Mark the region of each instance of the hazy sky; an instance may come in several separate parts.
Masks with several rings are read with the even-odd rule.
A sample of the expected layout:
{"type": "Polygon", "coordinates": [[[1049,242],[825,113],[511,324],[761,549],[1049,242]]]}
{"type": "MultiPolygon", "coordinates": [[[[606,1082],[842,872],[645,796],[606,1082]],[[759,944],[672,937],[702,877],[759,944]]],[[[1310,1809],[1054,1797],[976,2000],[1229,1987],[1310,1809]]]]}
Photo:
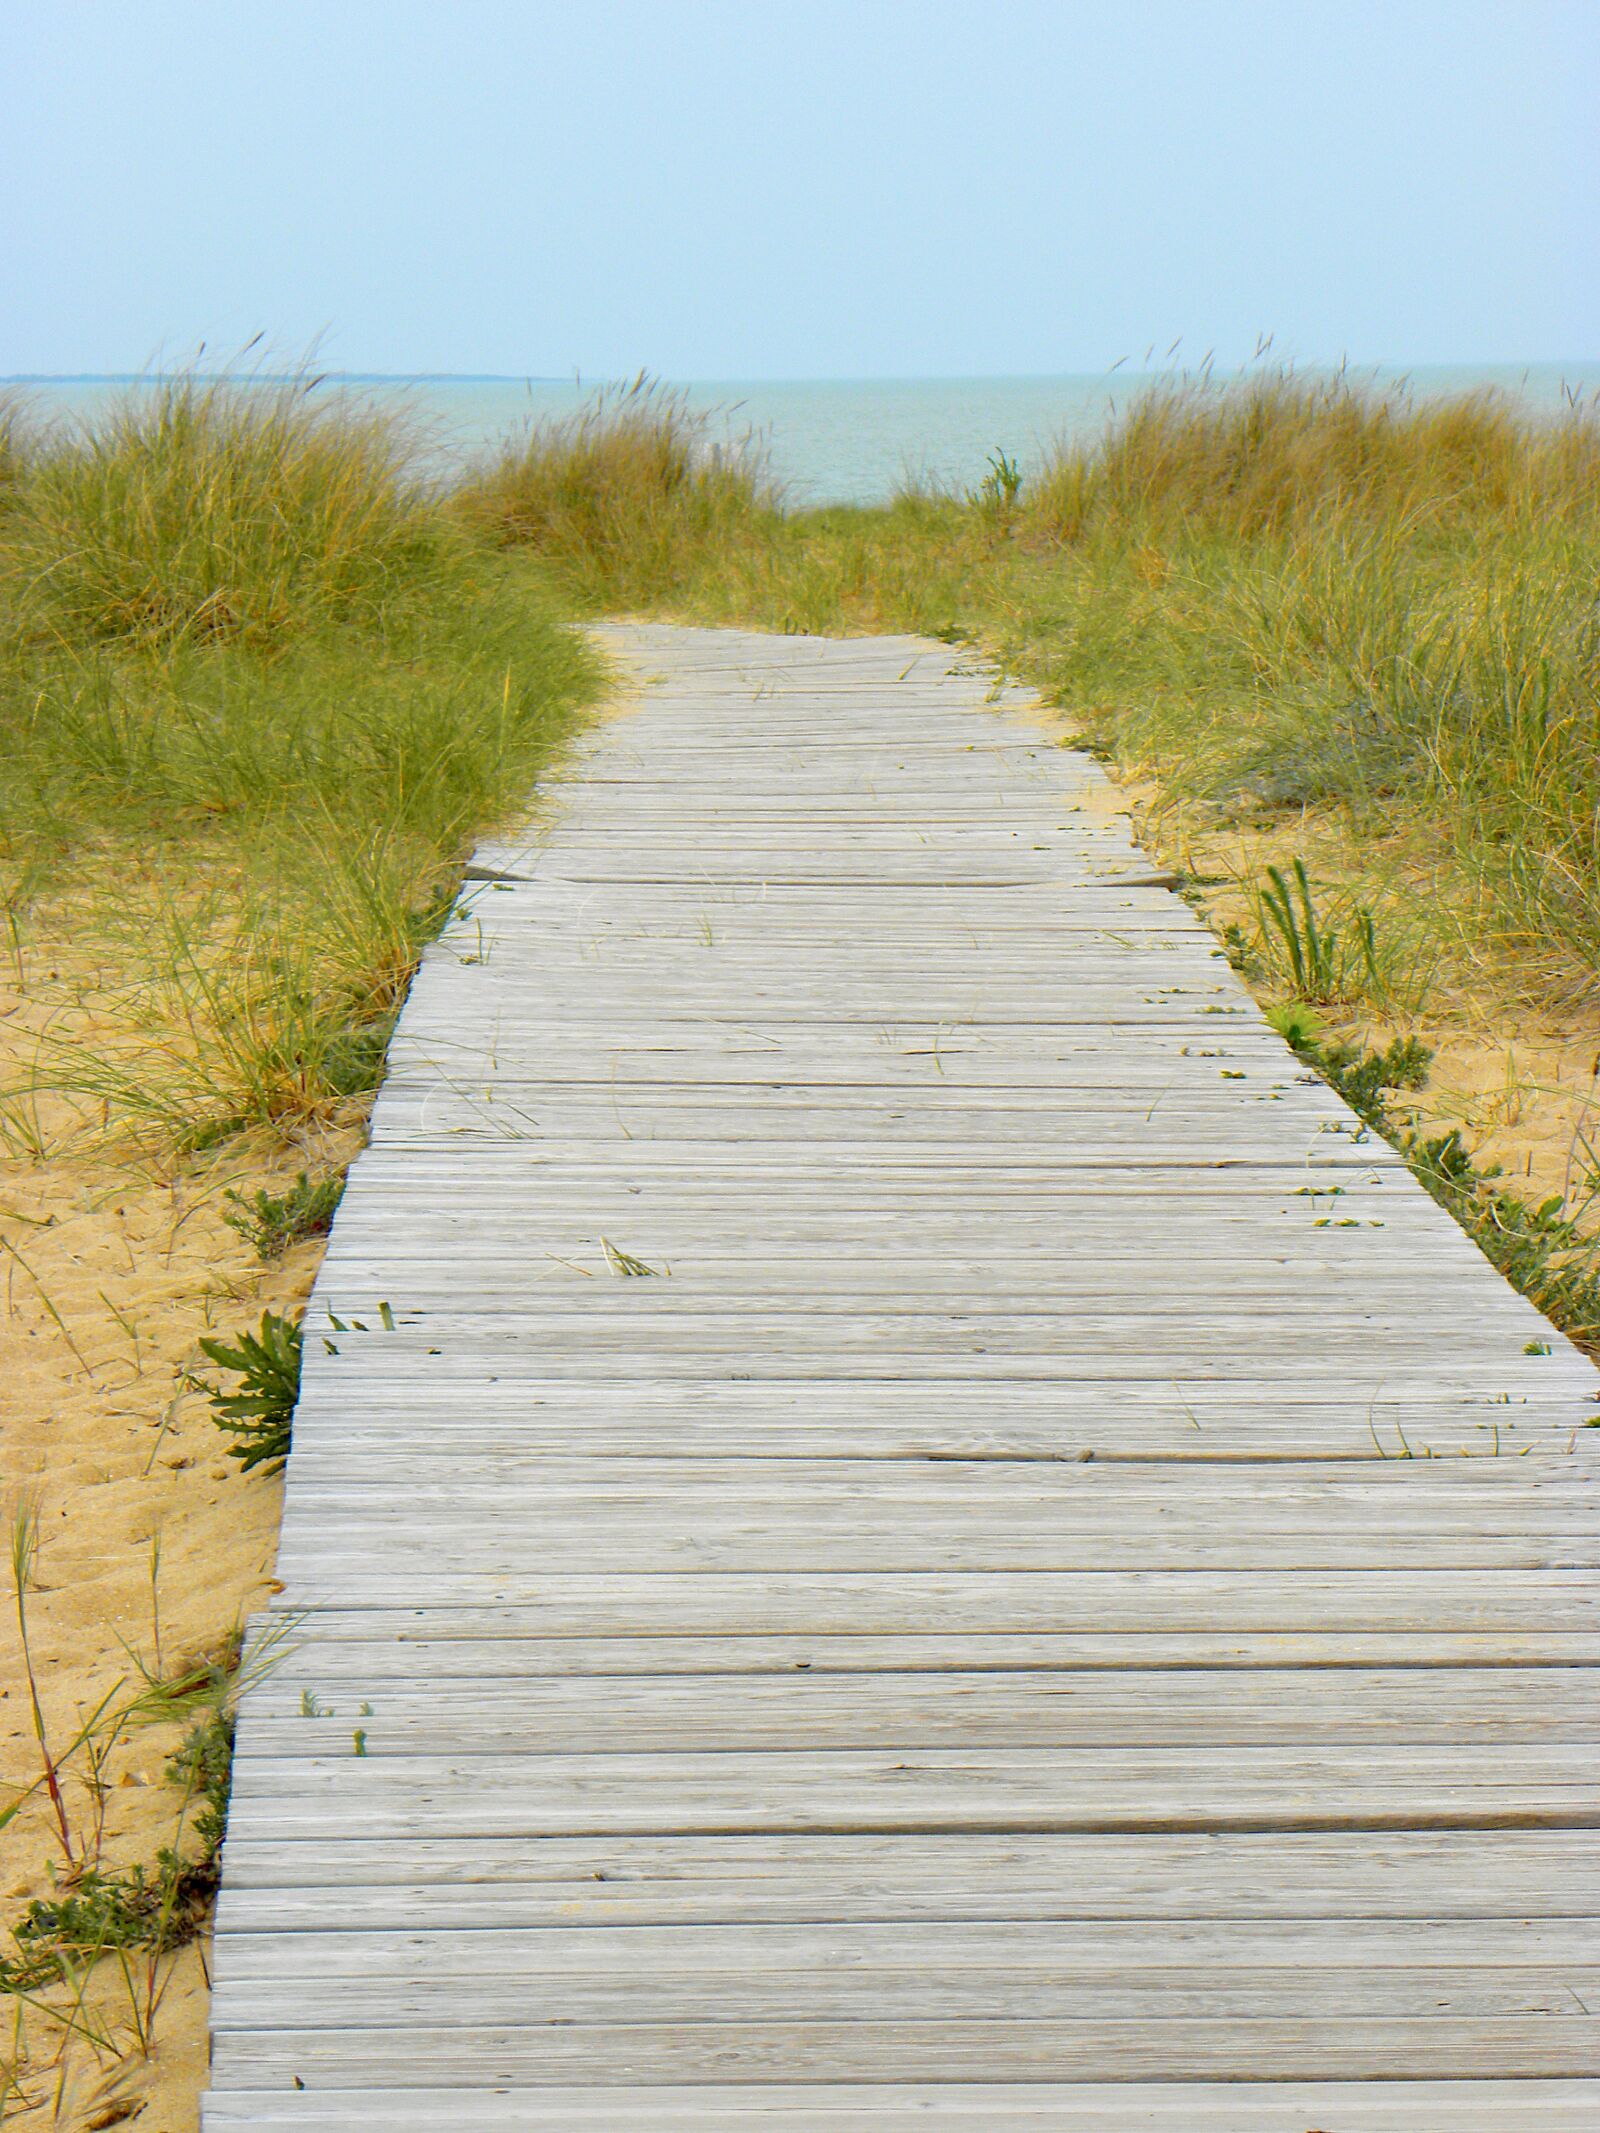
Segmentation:
{"type": "Polygon", "coordinates": [[[643,366],[680,378],[1017,374],[1093,370],[1183,337],[1183,355],[1241,359],[1264,329],[1296,357],[1408,363],[1580,359],[1600,355],[1600,0],[766,0],[5,0],[0,43],[0,373],[126,370],[204,342],[224,351],[262,330],[287,351],[321,336],[326,360],[353,370],[613,374],[643,366]]]}

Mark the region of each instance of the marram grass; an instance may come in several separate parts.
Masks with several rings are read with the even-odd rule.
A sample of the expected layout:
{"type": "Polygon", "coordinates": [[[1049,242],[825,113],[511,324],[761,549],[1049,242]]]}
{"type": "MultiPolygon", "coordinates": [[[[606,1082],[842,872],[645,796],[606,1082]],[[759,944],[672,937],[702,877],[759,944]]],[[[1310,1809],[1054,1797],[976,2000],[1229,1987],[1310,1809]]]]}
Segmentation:
{"type": "Polygon", "coordinates": [[[331,626],[373,626],[396,597],[427,582],[442,562],[441,528],[412,466],[408,440],[397,423],[322,392],[309,375],[276,382],[212,380],[184,374],[128,397],[92,423],[24,453],[0,556],[11,603],[25,628],[70,642],[244,642],[263,647],[331,626]]]}
{"type": "Polygon", "coordinates": [[[68,1013],[43,1044],[23,1110],[43,1086],[76,1097],[85,1113],[191,1144],[248,1126],[290,1131],[347,1113],[375,1083],[389,1028],[421,944],[440,922],[473,839],[525,805],[542,767],[599,681],[595,660],[538,593],[511,583],[505,562],[470,541],[413,477],[407,433],[306,385],[219,385],[181,378],[127,401],[81,434],[30,439],[0,522],[0,865],[14,934],[34,897],[73,898],[79,936],[113,976],[101,995],[98,1035],[68,1013]]]}
{"type": "Polygon", "coordinates": [[[572,418],[531,424],[472,469],[454,492],[453,509],[463,524],[495,545],[535,550],[552,571],[565,594],[585,605],[624,609],[656,600],[744,541],[777,506],[754,437],[726,444],[713,440],[709,419],[691,409],[685,398],[642,375],[628,385],[603,390],[572,418]]]}

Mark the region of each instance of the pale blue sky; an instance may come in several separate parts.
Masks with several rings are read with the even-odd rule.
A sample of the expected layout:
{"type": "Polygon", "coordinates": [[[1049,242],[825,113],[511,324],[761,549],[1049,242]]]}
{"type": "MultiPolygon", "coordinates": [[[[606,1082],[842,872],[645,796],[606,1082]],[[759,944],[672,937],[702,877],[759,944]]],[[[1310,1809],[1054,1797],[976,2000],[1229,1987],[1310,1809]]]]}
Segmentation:
{"type": "Polygon", "coordinates": [[[1261,329],[1299,359],[1410,363],[1582,359],[1599,355],[1600,0],[675,0],[7,0],[0,46],[0,373],[128,370],[204,341],[224,351],[262,330],[287,351],[322,336],[325,359],[342,369],[608,375],[644,366],[680,378],[1025,374],[1095,370],[1182,337],[1184,355],[1244,359],[1261,329]]]}

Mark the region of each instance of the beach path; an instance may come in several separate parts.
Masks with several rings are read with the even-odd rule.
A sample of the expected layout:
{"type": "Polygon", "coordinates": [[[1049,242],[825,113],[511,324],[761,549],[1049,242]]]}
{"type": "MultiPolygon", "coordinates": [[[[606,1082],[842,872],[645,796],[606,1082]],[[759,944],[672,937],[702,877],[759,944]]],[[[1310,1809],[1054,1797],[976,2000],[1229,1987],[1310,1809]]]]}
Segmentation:
{"type": "Polygon", "coordinates": [[[217,1926],[210,2133],[905,2133],[1531,2133],[1587,2133],[1600,2119],[1600,1531],[1594,1513],[1595,1375],[1270,1027],[1197,917],[1140,848],[1102,770],[964,652],[913,638],[834,640],[636,625],[600,633],[637,688],[574,748],[527,828],[494,843],[415,981],[311,1305],[273,1615],[256,1627],[217,1926]]]}

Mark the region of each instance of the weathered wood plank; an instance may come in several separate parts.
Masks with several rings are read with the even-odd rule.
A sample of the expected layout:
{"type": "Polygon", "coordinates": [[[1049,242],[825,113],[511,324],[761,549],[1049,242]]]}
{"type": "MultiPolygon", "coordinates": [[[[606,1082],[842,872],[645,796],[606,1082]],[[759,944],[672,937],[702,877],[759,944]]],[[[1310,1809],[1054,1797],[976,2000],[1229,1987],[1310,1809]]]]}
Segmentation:
{"type": "Polygon", "coordinates": [[[367,1755],[507,1751],[536,1740],[544,1750],[698,1749],[964,1746],[977,1739],[995,1747],[1352,1742],[1466,1743],[1600,1740],[1600,1673],[1591,1667],[1343,1668],[1334,1681],[1319,1669],[1133,1670],[974,1672],[830,1674],[822,1653],[794,1675],[720,1677],[702,1674],[523,1680],[512,1670],[488,1677],[470,1703],[441,1704],[436,1679],[422,1686],[358,1675],[335,1695],[313,1661],[288,1664],[253,1701],[240,1733],[238,1755],[286,1758],[339,1753],[349,1742],[351,1713],[360,1709],[367,1755]],[[309,1715],[307,1699],[327,1715],[309,1715]]]}
{"type": "Polygon", "coordinates": [[[522,1681],[553,1675],[786,1674],[798,1668],[814,1672],[912,1675],[953,1670],[1001,1675],[1046,1670],[1132,1673],[1194,1669],[1508,1668],[1583,1667],[1600,1658],[1600,1634],[1560,1629],[1518,1632],[1385,1631],[1216,1632],[1194,1629],[1092,1632],[874,1634],[859,1630],[814,1636],[731,1633],[693,1637],[661,1633],[612,1637],[544,1631],[513,1607],[396,1610],[322,1609],[298,1615],[290,1628],[279,1618],[261,1617],[255,1636],[275,1641],[275,1682],[303,1679],[309,1685],[366,1681],[497,1677],[513,1673],[522,1681]]]}
{"type": "Polygon", "coordinates": [[[1189,1830],[1600,1826],[1600,1789],[1592,1743],[1358,1745],[1011,1749],[679,1750],[368,1755],[354,1741],[366,1720],[356,1712],[338,1753],[250,1757],[250,1783],[234,1804],[233,1819],[251,1839],[313,1836],[330,1819],[359,1815],[362,1828],[404,1844],[419,1836],[832,1832],[1189,1830]]]}
{"type": "Polygon", "coordinates": [[[1376,1831],[1343,1832],[911,1835],[418,1838],[404,1848],[332,1828],[302,1839],[231,1839],[217,1932],[286,1933],[523,1927],[890,1924],[910,1946],[912,1922],[1277,1920],[1313,1934],[1329,1921],[1452,1918],[1478,1922],[1486,1950],[1507,1917],[1600,1919],[1600,1830],[1376,1831]]]}
{"type": "MultiPolygon", "coordinates": [[[[1167,1921],[981,1920],[945,1924],[910,1938],[895,1923],[693,1927],[432,1929],[424,1936],[429,1972],[440,1979],[567,1976],[600,1982],[699,1973],[789,1979],[821,1968],[914,1974],[933,1968],[1112,1980],[1121,1992],[1137,1992],[1142,1972],[1223,1971],[1259,1990],[1274,1971],[1279,1994],[1294,1997],[1296,1959],[1325,1969],[1402,1969],[1412,1963],[1485,1981],[1510,1972],[1592,1969],[1600,1952],[1587,1918],[1498,1919],[1487,1933],[1481,1920],[1412,1918],[1250,1921],[1181,1918],[1167,1921]]],[[[404,1962],[411,1936],[329,1921],[320,1932],[231,1932],[218,1958],[231,1982],[257,1976],[293,1983],[355,1976],[369,1966],[387,1969],[404,1962]]]]}
{"type": "Polygon", "coordinates": [[[303,2078],[308,2086],[367,2086],[394,2076],[398,2056],[412,2080],[471,2089],[560,2079],[623,2082],[855,2079],[883,2081],[1057,2079],[1116,2064],[1124,2081],[1227,2076],[1257,2079],[1297,2075],[1326,2080],[1463,2075],[1582,2078],[1600,2073],[1600,2023],[1576,2010],[1569,2016],[1543,2014],[1449,2019],[1374,2017],[1322,2024],[1315,2017],[1220,2021],[1197,2017],[932,2021],[908,2019],[753,2023],[596,2023],[504,2026],[488,2021],[457,2029],[404,2021],[372,2027],[338,2024],[289,2030],[226,2029],[214,2038],[214,2066],[219,2079],[251,2087],[303,2078]]]}
{"type": "Polygon", "coordinates": [[[648,2090],[544,2085],[520,2087],[514,2095],[422,2090],[262,2091],[214,2097],[206,2104],[206,2133],[361,2133],[378,2123],[395,2133],[437,2133],[445,2123],[462,2133],[635,2133],[648,2124],[675,2133],[899,2133],[931,2126],[963,2133],[1107,2133],[1112,2127],[1147,2133],[1293,2133],[1324,2120],[1339,2133],[1590,2133],[1600,2101],[1600,2081],[1442,2080],[1437,2081],[1092,2083],[910,2083],[876,2088],[830,2082],[689,2088],[654,2084],[648,2090]]]}
{"type": "Polygon", "coordinates": [[[1600,1995],[1600,1964],[1577,1951],[1581,1930],[1538,1936],[1558,1951],[1553,1965],[1482,1960],[1480,1924],[1478,1960],[1431,1962],[1429,1935],[1341,1934],[1333,1945],[1278,1946],[1263,1967],[1214,1953],[1217,1935],[1176,1936],[1117,1967],[1095,1963],[1070,1946],[1037,1953],[1008,1936],[981,1942],[937,1931],[920,1934],[914,1961],[891,1949],[874,1957],[827,1935],[773,1949],[768,1928],[737,1930],[720,1946],[692,1931],[629,1950],[632,1929],[597,1928],[597,1950],[579,1932],[270,1936],[257,1943],[236,1937],[218,1953],[212,2022],[216,2031],[317,2028],[336,1999],[341,2024],[392,2028],[414,2022],[453,2027],[626,2024],[637,2021],[641,1993],[649,1993],[652,2025],[850,2022],[869,2004],[873,2023],[1131,2021],[1157,2028],[1171,2020],[1240,2022],[1315,2018],[1329,2027],[1390,2018],[1444,2023],[1488,2017],[1567,2021],[1600,1995]]]}
{"type": "MultiPolygon", "coordinates": [[[[1474,1568],[1394,1569],[1392,1560],[1379,1567],[1344,1571],[1315,1569],[988,1571],[834,1574],[804,1571],[554,1571],[530,1565],[513,1581],[517,1590],[427,1611],[430,1620],[479,1625],[490,1607],[506,1622],[571,1634],[580,1626],[594,1633],[716,1635],[734,1631],[781,1634],[990,1632],[1000,1625],[1012,1630],[1093,1630],[1110,1634],[1184,1625],[1218,1632],[1308,1630],[1416,1633],[1447,1626],[1460,1630],[1600,1629],[1600,1573],[1585,1569],[1499,1570],[1491,1580],[1474,1568]]],[[[377,1608],[349,1600],[321,1600],[376,1622],[394,1608],[396,1629],[421,1611],[416,1594],[407,1595],[401,1587],[377,1608]]],[[[277,1608],[295,1621],[306,1595],[285,1594],[277,1608]]]]}

